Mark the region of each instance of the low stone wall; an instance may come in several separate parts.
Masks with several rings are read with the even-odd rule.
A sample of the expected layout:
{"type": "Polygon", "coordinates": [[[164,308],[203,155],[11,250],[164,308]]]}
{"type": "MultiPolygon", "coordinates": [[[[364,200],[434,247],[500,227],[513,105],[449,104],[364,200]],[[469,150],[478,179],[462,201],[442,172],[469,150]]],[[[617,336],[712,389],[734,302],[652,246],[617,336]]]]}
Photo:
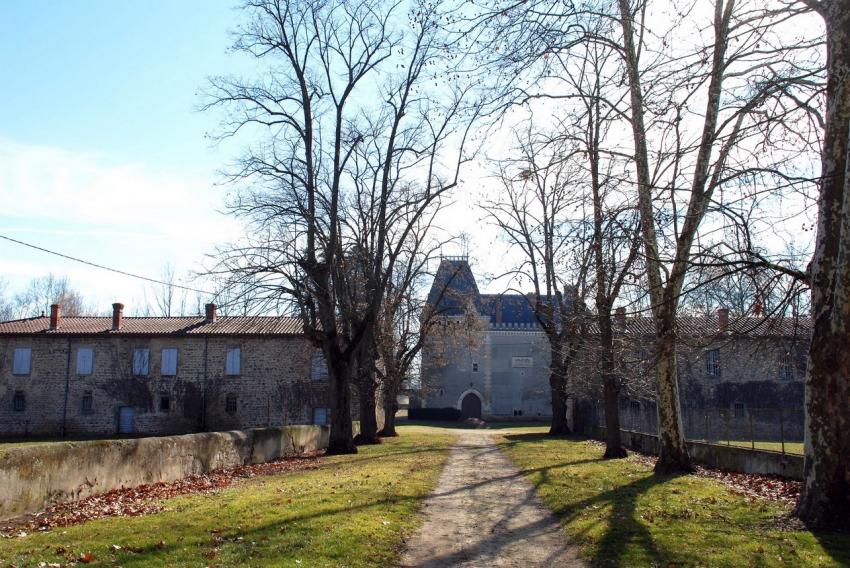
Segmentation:
{"type": "MultiPolygon", "coordinates": [[[[803,479],[803,456],[776,452],[692,441],[688,441],[688,450],[692,460],[713,468],[746,473],[775,475],[795,479],[803,479]]],[[[626,447],[639,452],[658,455],[658,437],[654,435],[621,430],[621,440],[626,447]]],[[[605,440],[605,427],[585,427],[584,435],[600,440],[605,440]]]]}
{"type": "MultiPolygon", "coordinates": [[[[329,427],[304,425],[238,431],[201,433],[173,436],[118,440],[100,440],[77,442],[57,442],[0,450],[0,520],[42,510],[52,503],[74,501],[122,487],[133,487],[144,484],[173,481],[195,474],[252,463],[263,463],[283,456],[295,455],[328,447],[329,427]]],[[[359,423],[354,423],[355,433],[359,430],[359,423]]]]}

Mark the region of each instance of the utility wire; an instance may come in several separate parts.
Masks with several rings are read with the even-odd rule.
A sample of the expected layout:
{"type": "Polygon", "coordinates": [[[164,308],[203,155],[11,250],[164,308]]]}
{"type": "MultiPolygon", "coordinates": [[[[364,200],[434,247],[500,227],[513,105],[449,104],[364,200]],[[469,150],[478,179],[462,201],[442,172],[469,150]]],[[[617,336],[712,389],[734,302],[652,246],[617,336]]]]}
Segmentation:
{"type": "Polygon", "coordinates": [[[214,295],[210,292],[180,285],[166,282],[116,269],[54,251],[9,237],[4,235],[0,235],[0,239],[2,239],[27,247],[46,253],[84,264],[93,267],[153,283],[172,287],[207,295],[214,295]]]}

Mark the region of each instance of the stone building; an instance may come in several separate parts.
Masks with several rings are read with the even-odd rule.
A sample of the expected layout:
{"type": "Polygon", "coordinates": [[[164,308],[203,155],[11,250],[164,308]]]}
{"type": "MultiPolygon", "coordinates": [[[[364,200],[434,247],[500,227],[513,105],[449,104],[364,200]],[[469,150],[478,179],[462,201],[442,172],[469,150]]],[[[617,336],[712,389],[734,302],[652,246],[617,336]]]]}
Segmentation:
{"type": "Polygon", "coordinates": [[[203,317],[124,317],[122,304],[114,304],[112,317],[62,317],[60,306],[52,306],[52,315],[0,323],[0,436],[47,435],[90,436],[116,434],[166,434],[327,422],[328,387],[324,361],[302,334],[300,319],[284,317],[217,317],[215,305],[209,304],[203,317]]]}
{"type": "MultiPolygon", "coordinates": [[[[430,407],[455,407],[465,415],[495,419],[542,418],[551,416],[548,343],[533,314],[531,298],[521,294],[481,295],[466,258],[443,258],[429,295],[429,309],[437,310],[446,321],[463,321],[467,333],[444,343],[438,334],[422,351],[423,405],[430,407]],[[468,321],[477,321],[477,328],[468,321]]],[[[687,433],[695,438],[712,428],[720,434],[719,420],[730,434],[752,427],[768,431],[787,427],[789,435],[802,429],[803,380],[810,325],[808,318],[731,318],[725,309],[710,317],[679,317],[678,322],[680,337],[678,355],[681,398],[687,433]],[[716,415],[707,427],[708,409],[716,415]]],[[[653,432],[655,416],[651,377],[653,329],[652,319],[644,316],[628,317],[621,308],[615,316],[615,336],[626,379],[621,398],[622,423],[653,432]]],[[[570,396],[582,406],[601,411],[601,391],[592,353],[594,325],[592,318],[588,326],[588,341],[570,372],[570,396]]]]}

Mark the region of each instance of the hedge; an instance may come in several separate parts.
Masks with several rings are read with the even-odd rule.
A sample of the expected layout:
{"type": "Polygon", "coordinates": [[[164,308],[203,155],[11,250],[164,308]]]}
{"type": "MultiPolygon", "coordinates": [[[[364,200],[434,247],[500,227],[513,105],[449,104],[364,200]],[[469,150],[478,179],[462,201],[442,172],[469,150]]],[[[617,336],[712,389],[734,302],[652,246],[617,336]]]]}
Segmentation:
{"type": "Polygon", "coordinates": [[[461,417],[461,411],[453,407],[445,407],[443,408],[410,408],[408,411],[408,419],[413,420],[430,420],[453,421],[458,421],[461,417]]]}

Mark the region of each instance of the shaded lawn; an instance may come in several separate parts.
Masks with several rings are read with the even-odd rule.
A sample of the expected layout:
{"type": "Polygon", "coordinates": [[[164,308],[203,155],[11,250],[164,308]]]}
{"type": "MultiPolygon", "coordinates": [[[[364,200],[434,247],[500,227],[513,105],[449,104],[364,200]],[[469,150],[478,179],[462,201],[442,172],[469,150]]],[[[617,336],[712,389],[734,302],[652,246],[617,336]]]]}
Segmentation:
{"type": "Polygon", "coordinates": [[[815,534],[804,530],[779,530],[776,519],[789,511],[782,505],[735,494],[716,480],[695,476],[655,477],[649,467],[632,458],[602,461],[600,447],[578,438],[548,438],[540,434],[503,434],[501,446],[537,487],[539,496],[561,519],[569,538],[580,547],[585,558],[597,566],[728,566],[850,566],[850,533],[815,534]]]}
{"type": "Polygon", "coordinates": [[[38,566],[40,562],[65,564],[88,553],[95,559],[89,565],[154,566],[238,566],[384,566],[396,564],[405,539],[420,523],[417,508],[436,482],[453,438],[449,433],[433,429],[402,426],[399,437],[376,446],[361,447],[358,455],[321,458],[319,469],[283,475],[259,477],[215,493],[185,496],[165,501],[166,511],[142,517],[104,519],[16,538],[0,540],[0,565],[38,566]]]}

